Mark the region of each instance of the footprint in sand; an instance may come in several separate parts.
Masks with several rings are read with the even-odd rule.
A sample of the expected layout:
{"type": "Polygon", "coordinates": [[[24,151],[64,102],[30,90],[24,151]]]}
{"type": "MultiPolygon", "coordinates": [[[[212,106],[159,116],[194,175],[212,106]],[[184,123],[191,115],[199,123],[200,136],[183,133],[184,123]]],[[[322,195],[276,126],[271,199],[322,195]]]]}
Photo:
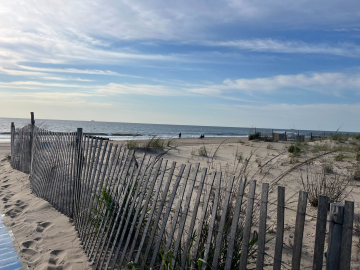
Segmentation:
{"type": "Polygon", "coordinates": [[[36,244],[35,241],[33,241],[29,240],[31,241],[26,241],[22,243],[22,246],[26,248],[26,249],[33,248],[34,248],[36,244]]]}
{"type": "Polygon", "coordinates": [[[44,231],[52,225],[52,223],[50,222],[37,222],[37,224],[36,231],[38,232],[42,232],[44,231]]]}
{"type": "Polygon", "coordinates": [[[14,218],[18,216],[22,211],[24,210],[18,207],[16,207],[12,209],[6,212],[5,211],[5,215],[10,216],[12,218],[14,218]]]}
{"type": "Polygon", "coordinates": [[[22,209],[25,209],[28,205],[22,201],[21,200],[17,200],[15,204],[14,205],[22,209]]]}
{"type": "Polygon", "coordinates": [[[11,198],[13,195],[14,194],[9,194],[2,199],[4,203],[8,202],[11,198]]]}
{"type": "Polygon", "coordinates": [[[48,261],[50,265],[58,265],[55,269],[62,269],[62,266],[59,266],[59,264],[64,264],[64,260],[66,256],[66,251],[62,250],[54,250],[50,252],[50,256],[49,261],[48,261]]]}
{"type": "Polygon", "coordinates": [[[6,205],[5,208],[9,208],[13,206],[14,207],[5,213],[5,214],[13,218],[17,217],[28,205],[21,201],[22,200],[17,200],[15,204],[13,205],[6,205]]]}
{"type": "Polygon", "coordinates": [[[1,186],[2,191],[4,189],[6,189],[12,185],[8,184],[6,185],[1,186]]]}
{"type": "Polygon", "coordinates": [[[20,250],[20,254],[23,258],[25,261],[29,262],[33,262],[37,260],[39,256],[39,254],[36,250],[29,248],[25,248],[20,250]]]}

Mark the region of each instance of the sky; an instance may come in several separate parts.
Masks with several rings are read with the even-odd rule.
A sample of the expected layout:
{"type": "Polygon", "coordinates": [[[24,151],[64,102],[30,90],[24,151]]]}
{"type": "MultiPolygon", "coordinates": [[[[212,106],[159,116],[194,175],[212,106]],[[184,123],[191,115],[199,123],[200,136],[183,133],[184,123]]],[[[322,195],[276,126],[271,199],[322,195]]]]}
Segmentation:
{"type": "Polygon", "coordinates": [[[39,119],[91,120],[102,121],[246,127],[327,130],[360,131],[360,1],[310,0],[287,1],[283,0],[227,0],[223,1],[207,0],[156,1],[118,0],[14,0],[0,2],[0,117],[12,117],[27,118],[32,110],[39,119]]]}

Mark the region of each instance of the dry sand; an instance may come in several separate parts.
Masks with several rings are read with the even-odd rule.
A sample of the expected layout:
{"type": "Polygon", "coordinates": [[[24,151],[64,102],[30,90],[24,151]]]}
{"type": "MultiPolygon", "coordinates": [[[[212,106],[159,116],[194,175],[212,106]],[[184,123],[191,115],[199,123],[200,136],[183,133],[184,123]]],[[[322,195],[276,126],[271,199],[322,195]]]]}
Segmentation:
{"type": "Polygon", "coordinates": [[[4,159],[4,156],[10,152],[9,144],[0,143],[0,211],[4,218],[4,224],[13,232],[15,239],[15,246],[21,261],[24,265],[24,269],[44,269],[71,269],[75,270],[86,269],[91,269],[86,256],[82,249],[74,227],[70,222],[69,218],[57,211],[47,202],[33,195],[29,187],[29,182],[28,175],[11,168],[10,163],[4,159]]]}
{"type": "MultiPolygon", "coordinates": [[[[82,251],[75,231],[68,218],[51,207],[47,202],[32,195],[29,189],[28,176],[12,169],[8,161],[0,161],[0,168],[1,196],[0,203],[0,210],[2,214],[6,214],[5,221],[7,226],[12,229],[17,240],[17,247],[23,262],[35,269],[56,269],[56,266],[62,266],[66,269],[89,269],[86,256],[82,251]]],[[[177,164],[200,163],[200,167],[206,167],[211,171],[222,171],[226,177],[237,172],[245,159],[252,155],[247,172],[247,177],[258,180],[257,194],[261,191],[260,184],[266,182],[271,183],[273,179],[293,166],[315,155],[309,151],[296,158],[290,158],[287,148],[292,142],[271,143],[267,142],[250,142],[246,139],[232,138],[205,138],[204,140],[196,139],[178,139],[172,140],[171,144],[177,147],[164,155],[164,159],[177,162],[177,164]],[[215,158],[199,156],[199,148],[204,145],[210,157],[216,152],[215,158]],[[259,172],[259,167],[273,159],[272,161],[259,172]],[[239,163],[240,155],[243,160],[239,163]]],[[[285,210],[285,226],[283,258],[284,263],[291,264],[291,259],[296,213],[298,193],[303,188],[300,179],[299,172],[295,171],[283,178],[278,184],[286,187],[286,204],[291,210],[285,210]]],[[[303,243],[302,267],[311,267],[314,242],[317,209],[308,204],[303,243]]],[[[359,166],[353,157],[353,153],[347,153],[349,158],[341,162],[334,161],[335,153],[313,161],[311,165],[321,167],[325,164],[331,164],[335,173],[344,176],[348,175],[359,166]]],[[[269,194],[269,201],[273,203],[269,205],[267,225],[270,227],[266,253],[273,255],[273,248],[275,241],[276,205],[277,187],[276,184],[269,194]]],[[[352,181],[352,191],[346,199],[355,201],[355,213],[356,217],[360,210],[360,187],[356,181],[352,181]]],[[[359,250],[356,246],[360,239],[354,236],[352,254],[352,269],[359,269],[359,250]]],[[[9,150],[9,145],[0,144],[0,157],[4,156],[9,150]]],[[[114,142],[118,144],[124,144],[127,142],[114,142]]],[[[271,258],[267,257],[268,262],[272,262],[271,258]]],[[[149,154],[154,155],[160,154],[155,152],[149,154]]]]}

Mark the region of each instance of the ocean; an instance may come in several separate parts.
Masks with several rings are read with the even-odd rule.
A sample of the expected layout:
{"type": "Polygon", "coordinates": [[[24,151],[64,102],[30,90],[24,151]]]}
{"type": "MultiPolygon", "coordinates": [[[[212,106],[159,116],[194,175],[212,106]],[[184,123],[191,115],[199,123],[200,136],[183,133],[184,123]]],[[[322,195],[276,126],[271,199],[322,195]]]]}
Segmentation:
{"type": "MultiPolygon", "coordinates": [[[[183,138],[198,138],[202,133],[207,137],[246,137],[250,134],[255,132],[255,127],[230,127],[208,126],[178,125],[156,124],[127,123],[119,122],[80,121],[60,120],[56,120],[36,119],[36,125],[47,130],[58,132],[75,132],[79,128],[83,128],[83,132],[115,140],[123,140],[148,139],[154,136],[158,136],[165,139],[174,138],[178,138],[178,134],[181,133],[183,138]]],[[[30,119],[10,118],[0,118],[0,140],[10,140],[10,130],[11,122],[14,122],[16,128],[20,128],[30,123],[30,119]]],[[[328,136],[336,131],[302,130],[261,128],[257,128],[256,131],[270,135],[272,131],[281,133],[286,132],[300,133],[302,135],[309,135],[312,131],[314,135],[324,133],[328,136]]],[[[340,132],[347,134],[356,134],[349,132],[340,132]]]]}

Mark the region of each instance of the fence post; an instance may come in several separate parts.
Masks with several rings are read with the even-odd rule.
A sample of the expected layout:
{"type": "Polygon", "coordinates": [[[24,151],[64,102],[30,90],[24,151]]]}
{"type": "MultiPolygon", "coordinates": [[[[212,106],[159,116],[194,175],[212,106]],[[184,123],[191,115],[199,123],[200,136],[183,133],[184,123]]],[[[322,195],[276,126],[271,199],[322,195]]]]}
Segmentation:
{"type": "Polygon", "coordinates": [[[319,197],[318,211],[317,218],[316,230],[315,241],[314,251],[313,264],[313,270],[321,270],[323,266],[324,247],[325,243],[326,228],[327,218],[327,214],[329,199],[327,196],[321,195],[319,197]]]}
{"type": "Polygon", "coordinates": [[[283,243],[284,228],[285,212],[285,187],[281,186],[278,186],[278,192],[277,213],[277,217],[276,238],[274,258],[273,270],[280,270],[281,268],[282,255],[283,243]]]}
{"type": "Polygon", "coordinates": [[[34,133],[35,120],[34,117],[34,112],[31,112],[31,128],[30,133],[29,150],[29,156],[30,154],[29,158],[30,158],[29,162],[30,162],[29,166],[29,170],[31,170],[32,160],[32,149],[34,133]]]}
{"type": "Polygon", "coordinates": [[[300,191],[299,196],[297,212],[295,229],[294,240],[293,254],[292,261],[292,269],[295,270],[300,270],[301,257],[302,249],[303,237],[305,218],[307,202],[308,193],[304,191],[300,191]]]}
{"type": "Polygon", "coordinates": [[[251,180],[249,190],[247,204],[246,212],[245,223],[243,231],[243,237],[241,253],[239,270],[246,270],[247,261],[248,255],[249,245],[251,229],[252,217],[255,192],[256,184],[256,180],[251,180]]]}
{"type": "Polygon", "coordinates": [[[351,256],[352,238],[353,230],[354,208],[354,202],[349,201],[345,201],[344,214],[343,231],[342,236],[342,240],[340,258],[340,269],[345,270],[350,270],[351,266],[351,256]]]}
{"type": "Polygon", "coordinates": [[[344,216],[344,205],[336,203],[332,203],[330,206],[330,214],[329,237],[329,247],[327,257],[327,261],[326,270],[338,270],[340,265],[340,253],[341,249],[342,235],[344,216]]]}
{"type": "Polygon", "coordinates": [[[15,131],[15,127],[14,122],[11,122],[11,163],[13,164],[15,152],[14,154],[14,147],[15,131]]]}
{"type": "Polygon", "coordinates": [[[82,160],[82,139],[83,131],[82,127],[77,129],[76,148],[75,152],[76,156],[76,160],[75,158],[76,165],[74,166],[75,172],[75,177],[73,185],[73,206],[71,215],[74,219],[75,207],[77,207],[76,203],[80,197],[81,191],[81,180],[82,160]]]}
{"type": "Polygon", "coordinates": [[[262,186],[261,202],[260,207],[260,216],[259,225],[258,246],[257,259],[256,266],[256,270],[262,270],[264,266],[265,245],[266,243],[266,228],[267,208],[268,200],[269,184],[267,183],[263,183],[262,186]]]}

